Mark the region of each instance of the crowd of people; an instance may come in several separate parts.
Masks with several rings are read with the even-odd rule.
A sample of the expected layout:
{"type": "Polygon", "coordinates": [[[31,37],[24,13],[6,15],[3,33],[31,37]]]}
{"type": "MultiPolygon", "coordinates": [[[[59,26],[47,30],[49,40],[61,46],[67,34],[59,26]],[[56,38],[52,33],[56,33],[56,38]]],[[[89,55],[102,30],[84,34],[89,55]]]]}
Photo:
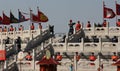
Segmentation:
{"type": "MultiPolygon", "coordinates": [[[[68,26],[69,24],[69,30],[68,35],[72,35],[74,32],[74,24],[75,26],[75,33],[79,32],[82,27],[82,25],[80,21],[77,21],[77,23],[73,22],[74,21],[70,20],[68,26]]],[[[91,24],[89,20],[86,25],[87,28],[90,28],[91,26],[91,24]]]]}
{"type": "MultiPolygon", "coordinates": [[[[68,35],[70,35],[74,33],[74,29],[75,31],[75,33],[79,32],[82,27],[83,24],[79,21],[76,22],[78,23],[71,21],[73,20],[70,20],[68,26],[69,26],[69,30],[68,35]],[[74,27],[75,25],[75,29],[74,27]]],[[[104,20],[102,24],[98,23],[99,24],[94,24],[95,27],[107,27],[108,25],[108,24],[107,20],[104,20]]],[[[88,20],[85,27],[88,28],[92,27],[91,26],[90,20],[89,22],[88,20]]],[[[118,19],[117,23],[116,21],[116,26],[119,27],[120,27],[120,19],[118,19]]]]}
{"type": "MultiPolygon", "coordinates": [[[[23,31],[24,30],[24,26],[23,25],[19,25],[18,30],[15,26],[14,28],[13,25],[9,25],[11,26],[0,26],[0,32],[6,32],[20,30],[18,31],[23,31]]],[[[35,30],[35,27],[33,22],[30,27],[30,30],[35,30]]],[[[42,26],[40,22],[39,25],[39,29],[42,29],[42,26]]]]}
{"type": "MultiPolygon", "coordinates": [[[[74,33],[74,24],[75,26],[75,33],[79,32],[82,27],[82,25],[80,21],[77,21],[77,23],[73,22],[74,21],[70,20],[68,26],[69,24],[69,30],[68,35],[70,35],[74,33]]],[[[96,27],[106,27],[107,25],[107,21],[105,19],[104,22],[101,24],[95,24],[96,27]]],[[[90,21],[87,21],[86,28],[90,28],[91,26],[91,25],[90,21]]],[[[119,22],[120,22],[120,21],[119,20],[119,22]]]]}

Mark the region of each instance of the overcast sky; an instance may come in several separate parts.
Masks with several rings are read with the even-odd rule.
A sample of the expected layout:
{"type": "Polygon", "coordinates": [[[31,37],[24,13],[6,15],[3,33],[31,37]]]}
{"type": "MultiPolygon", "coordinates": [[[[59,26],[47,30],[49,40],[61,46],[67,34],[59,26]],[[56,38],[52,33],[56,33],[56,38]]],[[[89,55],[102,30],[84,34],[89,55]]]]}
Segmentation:
{"type": "MultiPolygon", "coordinates": [[[[48,16],[49,20],[48,22],[44,23],[41,24],[44,26],[46,26],[46,24],[50,24],[55,26],[55,32],[58,33],[64,32],[68,32],[68,24],[70,19],[71,19],[75,22],[79,21],[78,20],[82,23],[83,21],[84,25],[88,22],[86,21],[91,21],[91,23],[95,23],[93,22],[99,23],[97,22],[102,23],[103,17],[102,18],[103,14],[103,4],[102,0],[0,0],[1,1],[0,4],[0,14],[2,17],[2,12],[3,10],[5,14],[9,16],[9,14],[11,9],[12,13],[16,16],[14,17],[18,17],[18,8],[19,10],[24,12],[29,13],[29,9],[30,7],[33,11],[33,13],[37,14],[37,5],[41,11],[46,15],[48,16]]],[[[112,8],[114,11],[115,13],[115,0],[104,0],[105,2],[106,7],[112,8]]],[[[115,26],[115,18],[111,19],[107,19],[107,21],[109,21],[111,26],[115,26]]],[[[26,28],[27,30],[30,23],[30,21],[22,23],[26,28]]],[[[35,22],[35,26],[38,26],[37,22],[36,24],[35,22]]],[[[120,5],[120,1],[118,0],[117,1],[120,5]]],[[[29,17],[28,15],[27,17],[29,17]]]]}

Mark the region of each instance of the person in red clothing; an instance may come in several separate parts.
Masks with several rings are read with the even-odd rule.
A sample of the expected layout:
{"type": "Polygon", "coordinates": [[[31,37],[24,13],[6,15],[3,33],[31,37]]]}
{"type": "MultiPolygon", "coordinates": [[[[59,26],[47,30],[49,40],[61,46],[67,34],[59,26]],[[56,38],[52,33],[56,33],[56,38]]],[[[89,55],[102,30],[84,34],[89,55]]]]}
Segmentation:
{"type": "Polygon", "coordinates": [[[39,25],[39,29],[42,29],[42,26],[40,22],[39,25]]]}
{"type": "Polygon", "coordinates": [[[4,25],[3,32],[7,32],[7,27],[5,26],[4,25]]]}
{"type": "Polygon", "coordinates": [[[81,56],[77,53],[79,52],[76,52],[76,60],[79,61],[80,57],[81,56]]]}
{"type": "Polygon", "coordinates": [[[20,24],[19,31],[24,30],[24,27],[21,25],[20,24]]]}
{"type": "Polygon", "coordinates": [[[91,26],[90,22],[89,20],[86,26],[88,28],[92,27],[91,26]]]}
{"type": "Polygon", "coordinates": [[[75,30],[77,32],[81,29],[81,25],[79,20],[76,25],[75,30]]]}
{"type": "Polygon", "coordinates": [[[115,51],[112,56],[111,55],[111,59],[114,61],[117,61],[119,57],[115,54],[117,53],[115,51]]]}
{"type": "Polygon", "coordinates": [[[108,26],[107,25],[107,21],[105,19],[102,25],[104,27],[108,26]]]}
{"type": "Polygon", "coordinates": [[[116,24],[117,27],[120,27],[120,19],[118,19],[118,22],[116,24]]]}
{"type": "Polygon", "coordinates": [[[0,26],[0,32],[4,31],[3,30],[2,26],[0,26]]]}
{"type": "Polygon", "coordinates": [[[30,52],[28,52],[28,53],[25,58],[27,59],[25,60],[31,61],[32,59],[32,55],[31,57],[30,52]]]}
{"type": "Polygon", "coordinates": [[[61,53],[57,53],[56,59],[57,61],[61,61],[62,59],[62,55],[59,54],[61,53]]]}
{"type": "Polygon", "coordinates": [[[89,57],[90,62],[91,61],[95,61],[96,59],[96,57],[93,52],[92,52],[90,56],[89,57]]]}
{"type": "Polygon", "coordinates": [[[14,31],[13,25],[11,25],[9,29],[9,31],[14,31]]]}
{"type": "Polygon", "coordinates": [[[34,24],[32,23],[31,27],[29,28],[32,30],[36,29],[35,28],[34,24]]]}

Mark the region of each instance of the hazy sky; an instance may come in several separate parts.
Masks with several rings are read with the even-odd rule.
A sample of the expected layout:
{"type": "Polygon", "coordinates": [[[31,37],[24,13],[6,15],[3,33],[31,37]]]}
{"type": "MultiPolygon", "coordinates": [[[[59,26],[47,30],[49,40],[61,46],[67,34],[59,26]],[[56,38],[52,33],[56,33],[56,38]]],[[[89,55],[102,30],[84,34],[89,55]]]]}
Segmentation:
{"type": "MultiPolygon", "coordinates": [[[[0,14],[2,17],[2,11],[4,11],[6,15],[10,16],[9,15],[11,9],[12,13],[16,16],[14,17],[18,17],[18,9],[19,9],[24,12],[29,13],[29,8],[31,8],[36,15],[37,13],[37,5],[41,11],[46,15],[48,16],[49,20],[49,21],[45,23],[41,23],[44,25],[42,26],[46,26],[46,24],[50,24],[55,26],[55,32],[59,33],[64,32],[68,32],[68,24],[70,19],[71,19],[75,22],[79,21],[78,20],[82,23],[83,21],[84,25],[88,22],[86,21],[91,21],[91,23],[95,23],[94,22],[98,23],[98,22],[102,23],[103,17],[102,19],[103,13],[103,7],[102,2],[103,4],[102,0],[0,0],[1,1],[0,4],[0,14]]],[[[112,8],[114,11],[115,13],[115,0],[104,0],[106,5],[106,7],[112,8]]],[[[106,20],[110,22],[110,25],[114,26],[115,24],[114,25],[115,21],[115,18],[112,19],[108,19],[106,20]]],[[[22,23],[28,30],[28,27],[30,23],[30,21],[22,23]]],[[[120,5],[120,1],[117,0],[117,1],[120,5]]],[[[39,24],[35,23],[36,26],[39,24]]],[[[17,26],[16,24],[15,26],[17,26]]]]}

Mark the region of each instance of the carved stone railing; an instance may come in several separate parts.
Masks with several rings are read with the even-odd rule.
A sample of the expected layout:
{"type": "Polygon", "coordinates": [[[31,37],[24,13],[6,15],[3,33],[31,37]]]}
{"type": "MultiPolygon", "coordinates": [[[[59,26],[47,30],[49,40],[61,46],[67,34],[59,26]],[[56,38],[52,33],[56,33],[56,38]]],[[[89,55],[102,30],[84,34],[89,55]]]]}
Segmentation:
{"type": "Polygon", "coordinates": [[[101,43],[96,43],[90,42],[92,43],[84,43],[84,52],[94,52],[92,51],[96,52],[100,52],[101,45],[99,44],[101,43]]]}
{"type": "Polygon", "coordinates": [[[104,52],[118,52],[118,47],[119,49],[118,43],[106,42],[102,42],[102,44],[101,51],[104,52]]]}
{"type": "Polygon", "coordinates": [[[100,40],[98,43],[91,42],[87,43],[85,43],[82,41],[83,42],[75,43],[66,43],[68,42],[62,43],[52,43],[53,47],[55,52],[119,52],[120,48],[119,47],[120,43],[116,42],[117,43],[107,42],[102,42],[102,44],[100,40]]]}
{"type": "Polygon", "coordinates": [[[67,51],[70,52],[79,52],[83,51],[83,43],[68,43],[67,47],[67,51]]]}
{"type": "Polygon", "coordinates": [[[90,35],[94,35],[94,28],[83,28],[85,35],[92,36],[90,35]]]}
{"type": "Polygon", "coordinates": [[[83,28],[83,30],[85,34],[85,35],[89,36],[93,35],[102,36],[107,35],[116,36],[120,36],[120,27],[93,27],[89,28],[83,28]]]}
{"type": "Polygon", "coordinates": [[[99,66],[99,64],[97,63],[100,63],[96,61],[99,61],[96,59],[95,61],[91,61],[83,59],[80,59],[77,63],[77,70],[80,71],[80,70],[83,71],[97,71],[97,70],[99,66]]]}
{"type": "Polygon", "coordinates": [[[109,27],[109,35],[116,36],[120,36],[120,27],[109,27]]]}

